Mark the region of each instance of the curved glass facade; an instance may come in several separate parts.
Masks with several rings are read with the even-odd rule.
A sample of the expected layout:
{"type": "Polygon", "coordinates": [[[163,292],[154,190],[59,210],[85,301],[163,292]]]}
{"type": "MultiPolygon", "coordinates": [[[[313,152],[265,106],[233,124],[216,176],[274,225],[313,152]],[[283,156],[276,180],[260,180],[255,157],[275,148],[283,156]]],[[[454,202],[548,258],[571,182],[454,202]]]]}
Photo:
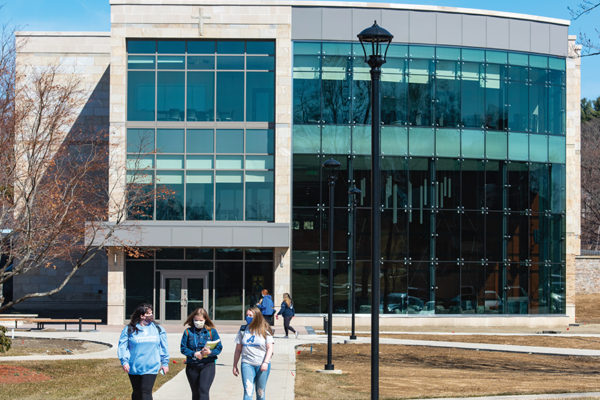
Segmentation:
{"type": "MultiPolygon", "coordinates": [[[[565,58],[479,49],[408,45],[391,45],[382,76],[382,229],[381,236],[382,264],[380,309],[382,313],[413,314],[529,314],[565,313],[565,58]]],[[[293,226],[292,283],[298,313],[326,312],[328,255],[327,180],[321,168],[322,162],[333,155],[342,165],[335,189],[335,254],[334,313],[350,312],[350,253],[353,235],[356,239],[357,269],[357,312],[370,312],[370,102],[370,73],[358,43],[295,42],[294,46],[293,83],[293,226]],[[347,191],[354,184],[362,191],[355,213],[352,209],[347,191]],[[352,218],[356,218],[357,232],[352,232],[352,218]]]]}

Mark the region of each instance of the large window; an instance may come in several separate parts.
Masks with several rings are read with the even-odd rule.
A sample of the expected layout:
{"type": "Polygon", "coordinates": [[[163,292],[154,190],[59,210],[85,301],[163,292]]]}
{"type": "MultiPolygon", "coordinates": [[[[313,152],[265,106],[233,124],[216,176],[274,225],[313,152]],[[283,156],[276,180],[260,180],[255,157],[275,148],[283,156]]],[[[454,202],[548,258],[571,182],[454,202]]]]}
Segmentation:
{"type": "Polygon", "coordinates": [[[274,221],[274,112],[275,106],[274,41],[128,40],[128,60],[127,135],[129,205],[129,219],[179,220],[225,220],[274,221]],[[138,201],[143,193],[154,193],[154,198],[138,201]]]}

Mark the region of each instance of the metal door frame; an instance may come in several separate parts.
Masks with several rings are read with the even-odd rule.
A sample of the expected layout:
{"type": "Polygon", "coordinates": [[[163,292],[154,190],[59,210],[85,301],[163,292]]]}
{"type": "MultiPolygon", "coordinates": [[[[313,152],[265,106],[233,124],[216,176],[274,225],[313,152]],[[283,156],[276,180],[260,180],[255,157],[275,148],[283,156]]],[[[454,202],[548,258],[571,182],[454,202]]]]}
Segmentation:
{"type": "Polygon", "coordinates": [[[160,301],[161,319],[158,320],[162,323],[169,322],[184,322],[187,317],[187,304],[188,284],[187,280],[190,278],[203,279],[204,284],[203,293],[203,306],[208,312],[209,308],[209,287],[208,285],[209,271],[179,270],[162,270],[160,273],[160,297],[159,295],[160,301]],[[181,320],[166,320],[166,305],[165,280],[168,279],[182,279],[181,296],[181,320]]]}

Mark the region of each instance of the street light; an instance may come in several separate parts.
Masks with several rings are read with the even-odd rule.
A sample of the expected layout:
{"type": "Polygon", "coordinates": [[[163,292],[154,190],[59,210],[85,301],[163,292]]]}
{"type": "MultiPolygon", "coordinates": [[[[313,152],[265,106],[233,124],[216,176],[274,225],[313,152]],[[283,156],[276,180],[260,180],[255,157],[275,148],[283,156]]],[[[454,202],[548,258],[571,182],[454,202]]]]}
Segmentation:
{"type": "Polygon", "coordinates": [[[380,241],[381,219],[381,191],[380,158],[381,154],[380,141],[380,127],[381,121],[380,100],[380,89],[381,67],[386,61],[386,53],[394,36],[385,29],[377,25],[376,20],[373,25],[365,29],[357,35],[363,49],[365,60],[371,68],[371,101],[372,111],[371,176],[372,240],[372,289],[371,312],[371,399],[379,399],[379,314],[380,292],[380,241]],[[370,54],[368,54],[364,44],[370,45],[370,54]]]}
{"type": "Polygon", "coordinates": [[[333,286],[334,254],[333,248],[334,244],[334,192],[336,177],[336,169],[340,167],[340,163],[331,157],[323,163],[323,168],[328,171],[329,201],[329,268],[328,297],[327,345],[327,363],[324,367],[324,370],[329,371],[334,371],[334,366],[332,362],[332,322],[333,300],[333,286]]]}
{"type": "Polygon", "coordinates": [[[352,315],[350,340],[356,340],[355,327],[355,297],[356,275],[356,233],[357,235],[356,223],[357,217],[356,212],[357,200],[362,192],[355,185],[347,192],[351,195],[352,201],[352,254],[350,255],[351,259],[351,309],[352,315]]]}

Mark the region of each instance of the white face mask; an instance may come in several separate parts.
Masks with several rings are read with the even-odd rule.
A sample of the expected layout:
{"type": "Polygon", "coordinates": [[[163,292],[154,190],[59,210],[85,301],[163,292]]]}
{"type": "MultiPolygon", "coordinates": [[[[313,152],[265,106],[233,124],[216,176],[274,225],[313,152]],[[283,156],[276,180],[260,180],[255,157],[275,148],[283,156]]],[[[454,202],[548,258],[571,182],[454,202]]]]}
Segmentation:
{"type": "Polygon", "coordinates": [[[205,323],[205,321],[194,320],[193,323],[194,321],[194,326],[198,329],[202,329],[204,327],[205,323]]]}

